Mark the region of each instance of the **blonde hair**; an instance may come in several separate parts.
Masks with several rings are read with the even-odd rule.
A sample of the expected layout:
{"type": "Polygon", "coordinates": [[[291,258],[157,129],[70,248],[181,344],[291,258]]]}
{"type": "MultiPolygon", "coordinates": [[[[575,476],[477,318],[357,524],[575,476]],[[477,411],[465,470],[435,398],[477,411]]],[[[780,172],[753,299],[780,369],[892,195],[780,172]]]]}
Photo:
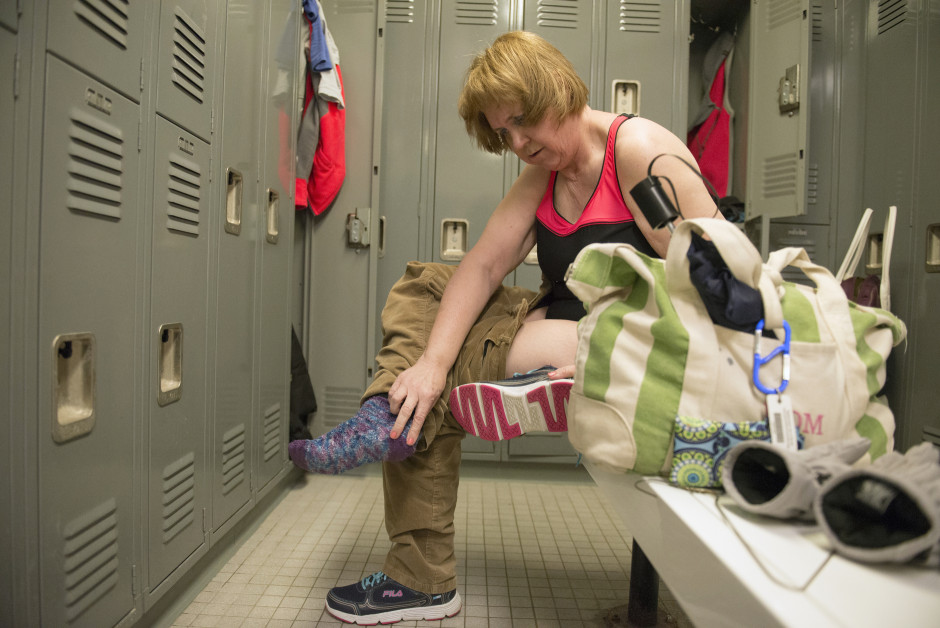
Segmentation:
{"type": "Polygon", "coordinates": [[[488,107],[518,103],[522,108],[523,125],[538,124],[547,114],[553,114],[560,122],[573,113],[580,112],[588,103],[588,89],[568,59],[552,45],[536,34],[524,31],[511,31],[500,36],[471,62],[458,102],[458,113],[464,121],[468,133],[484,151],[501,155],[507,148],[499,134],[491,128],[483,112],[488,107]]]}

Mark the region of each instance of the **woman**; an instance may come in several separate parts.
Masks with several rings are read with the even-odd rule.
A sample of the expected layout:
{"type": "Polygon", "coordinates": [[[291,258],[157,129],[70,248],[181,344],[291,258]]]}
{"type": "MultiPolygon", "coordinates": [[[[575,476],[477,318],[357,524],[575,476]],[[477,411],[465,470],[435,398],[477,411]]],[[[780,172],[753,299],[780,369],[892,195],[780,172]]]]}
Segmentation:
{"type": "MultiPolygon", "coordinates": [[[[377,359],[379,368],[359,415],[317,440],[291,443],[291,457],[300,467],[320,472],[339,472],[365,462],[383,461],[387,531],[393,544],[382,571],[352,585],[331,590],[326,609],[344,621],[368,623],[449,617],[460,610],[453,542],[461,439],[467,434],[448,413],[445,400],[454,387],[556,364],[543,385],[573,377],[577,320],[584,314],[580,303],[564,288],[564,272],[582,246],[595,241],[623,241],[651,254],[666,255],[668,232],[654,231],[630,199],[629,190],[646,176],[651,161],[664,152],[694,162],[682,141],[652,121],[593,110],[587,106],[588,90],[566,58],[538,35],[519,31],[502,35],[470,64],[458,111],[481,148],[498,155],[509,149],[527,165],[491,216],[479,240],[456,268],[432,264],[410,264],[383,311],[384,345],[377,359]],[[520,289],[500,286],[506,275],[521,263],[536,242],[545,282],[539,295],[520,289]]],[[[675,158],[658,159],[655,174],[670,178],[683,216],[715,216],[717,209],[697,173],[675,158]]]]}

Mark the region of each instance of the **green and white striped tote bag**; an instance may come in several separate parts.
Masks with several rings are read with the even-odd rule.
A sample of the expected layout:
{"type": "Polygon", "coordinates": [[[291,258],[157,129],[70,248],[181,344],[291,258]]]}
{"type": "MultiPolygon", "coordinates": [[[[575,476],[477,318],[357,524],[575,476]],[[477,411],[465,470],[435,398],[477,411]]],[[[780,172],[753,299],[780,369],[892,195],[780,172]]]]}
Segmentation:
{"type": "MultiPolygon", "coordinates": [[[[761,292],[766,329],[781,333],[784,319],[792,328],[788,393],[796,417],[807,447],[859,434],[872,440],[871,459],[893,448],[894,418],[885,400],[878,395],[885,381],[885,362],[892,348],[906,337],[905,325],[888,311],[851,304],[833,275],[826,269],[811,262],[803,249],[791,248],[773,252],[765,265],[757,250],[737,226],[719,219],[694,219],[681,222],[672,236],[666,260],[651,258],[624,244],[609,243],[586,246],[569,269],[567,285],[586,304],[587,314],[580,322],[575,379],[569,404],[569,437],[574,447],[591,461],[622,470],[659,474],[671,464],[673,423],[677,415],[727,422],[756,421],[766,416],[765,397],[752,383],[756,336],[713,324],[690,278],[687,254],[693,229],[712,240],[734,277],[761,292]],[[800,269],[816,287],[784,282],[779,272],[788,265],[800,269]]],[[[760,338],[758,350],[765,357],[780,343],[776,338],[760,338]]],[[[779,358],[767,363],[768,379],[783,377],[779,358]]]]}

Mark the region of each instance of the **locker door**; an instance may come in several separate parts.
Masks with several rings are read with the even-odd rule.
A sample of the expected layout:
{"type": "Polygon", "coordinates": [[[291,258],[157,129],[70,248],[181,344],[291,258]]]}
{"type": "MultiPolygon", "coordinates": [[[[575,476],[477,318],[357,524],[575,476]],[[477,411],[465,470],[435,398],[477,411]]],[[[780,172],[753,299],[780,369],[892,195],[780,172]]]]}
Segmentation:
{"type": "MultiPolygon", "coordinates": [[[[10,309],[13,302],[12,262],[10,253],[13,249],[13,173],[15,106],[13,95],[14,59],[17,38],[4,28],[0,28],[0,136],[9,139],[0,145],[0,250],[5,251],[0,257],[0,293],[3,297],[3,304],[0,308],[0,434],[4,435],[0,453],[8,461],[12,460],[13,439],[11,435],[13,416],[10,384],[13,366],[10,341],[12,334],[10,309]]],[[[12,529],[13,511],[13,481],[5,481],[0,488],[0,582],[13,583],[13,560],[14,538],[12,529]]],[[[14,625],[13,586],[3,586],[0,590],[0,625],[14,625]]],[[[8,6],[15,9],[11,3],[5,3],[4,7],[8,6]]]]}
{"type": "Polygon", "coordinates": [[[687,130],[687,98],[689,9],[686,1],[667,2],[662,0],[620,1],[609,0],[605,25],[606,43],[602,84],[598,88],[603,91],[603,110],[612,110],[610,90],[614,81],[639,82],[639,114],[662,125],[680,137],[685,137],[687,130]]]}
{"type": "MultiPolygon", "coordinates": [[[[871,233],[880,233],[889,204],[897,207],[897,224],[891,264],[892,309],[908,326],[907,352],[899,347],[891,354],[892,368],[886,383],[888,399],[896,418],[896,447],[903,451],[927,438],[936,440],[937,414],[938,390],[932,374],[936,371],[936,310],[929,309],[937,303],[935,267],[927,266],[931,236],[929,225],[938,221],[936,207],[930,205],[929,196],[915,197],[916,152],[911,147],[931,145],[918,124],[918,90],[930,91],[930,83],[919,84],[917,61],[920,57],[917,16],[905,2],[877,8],[869,3],[867,28],[865,157],[864,174],[859,183],[863,191],[862,206],[874,209],[871,233]]],[[[935,178],[936,162],[932,162],[933,171],[927,180],[935,178]]]]}
{"type": "Polygon", "coordinates": [[[208,504],[208,482],[205,440],[206,428],[206,382],[209,203],[213,197],[209,182],[209,146],[193,135],[158,117],[155,138],[151,304],[149,337],[148,439],[149,449],[146,467],[148,482],[147,539],[149,555],[149,590],[155,589],[178,565],[204,543],[203,516],[208,504]]]}
{"type": "Polygon", "coordinates": [[[750,43],[749,104],[746,210],[748,220],[760,216],[768,218],[802,215],[806,213],[806,161],[810,92],[810,25],[808,0],[802,0],[798,3],[756,3],[752,5],[750,43]]]}
{"type": "MultiPolygon", "coordinates": [[[[378,294],[376,300],[380,311],[393,284],[402,276],[407,262],[420,259],[427,242],[422,246],[422,224],[427,230],[428,179],[415,174],[428,171],[427,152],[424,148],[435,103],[427,95],[433,62],[427,51],[426,32],[430,2],[388,2],[384,32],[385,56],[382,101],[382,152],[380,164],[380,211],[385,220],[385,248],[379,262],[377,276],[378,294]]],[[[381,332],[379,328],[377,346],[381,346],[381,332]]]]}
{"type": "Polygon", "coordinates": [[[132,585],[134,534],[132,501],[135,440],[136,325],[139,207],[138,106],[119,94],[49,55],[47,63],[46,92],[56,96],[46,100],[42,153],[39,320],[39,518],[40,522],[42,624],[64,626],[112,626],[134,608],[132,585]]]}
{"type": "Polygon", "coordinates": [[[259,342],[260,415],[257,424],[261,434],[256,446],[259,466],[259,486],[264,486],[282,469],[287,458],[286,449],[289,416],[291,251],[293,218],[293,170],[291,160],[294,147],[293,134],[281,130],[296,128],[296,97],[293,87],[294,75],[288,71],[293,67],[293,57],[280,59],[279,55],[294,54],[299,44],[300,15],[288,0],[273,0],[269,10],[265,76],[266,80],[263,126],[264,131],[264,151],[262,155],[261,216],[261,280],[259,288],[260,313],[259,342]]]}
{"type": "MultiPolygon", "coordinates": [[[[490,44],[497,36],[510,29],[510,3],[488,2],[474,2],[463,0],[443,0],[441,8],[441,20],[436,125],[436,156],[433,173],[435,183],[431,226],[433,239],[431,260],[457,262],[461,257],[442,257],[442,235],[447,238],[445,220],[454,218],[466,220],[468,224],[466,241],[468,250],[477,241],[490,215],[504,194],[503,181],[507,158],[490,154],[477,148],[466,132],[464,124],[457,113],[457,102],[470,58],[490,44]]],[[[460,223],[454,223],[453,227],[460,230],[460,223]]]]}
{"type": "Polygon", "coordinates": [[[211,112],[213,103],[214,77],[217,70],[217,32],[218,2],[201,0],[163,0],[160,10],[160,23],[158,53],[157,112],[177,123],[206,141],[210,141],[211,112]]]}
{"type": "MultiPolygon", "coordinates": [[[[913,238],[915,246],[911,268],[913,273],[912,292],[916,297],[908,323],[910,329],[916,330],[908,345],[917,348],[911,388],[915,393],[910,415],[912,424],[907,431],[906,445],[911,446],[925,439],[940,447],[940,396],[934,383],[937,356],[940,351],[940,339],[937,334],[929,331],[936,320],[936,312],[940,311],[940,179],[936,175],[936,166],[940,161],[940,128],[934,116],[920,117],[920,141],[917,159],[917,195],[920,201],[913,225],[913,238]]],[[[940,58],[940,14],[932,10],[929,15],[921,14],[921,29],[920,50],[926,53],[919,58],[934,60],[940,58]]],[[[935,63],[926,62],[918,66],[919,82],[924,88],[920,96],[925,110],[940,97],[940,77],[935,63]]]]}
{"type": "Polygon", "coordinates": [[[213,447],[214,451],[212,505],[213,530],[222,525],[249,500],[251,492],[251,454],[253,405],[257,402],[253,392],[255,261],[258,243],[258,171],[260,102],[259,73],[260,39],[258,9],[232,1],[228,4],[221,113],[221,158],[216,208],[221,216],[215,221],[218,253],[216,275],[217,308],[215,314],[215,338],[213,447]]]}
{"type": "Polygon", "coordinates": [[[143,81],[141,75],[145,66],[143,57],[150,38],[150,19],[147,13],[152,3],[126,0],[50,0],[49,5],[49,17],[47,37],[48,49],[135,101],[139,102],[143,81]]]}

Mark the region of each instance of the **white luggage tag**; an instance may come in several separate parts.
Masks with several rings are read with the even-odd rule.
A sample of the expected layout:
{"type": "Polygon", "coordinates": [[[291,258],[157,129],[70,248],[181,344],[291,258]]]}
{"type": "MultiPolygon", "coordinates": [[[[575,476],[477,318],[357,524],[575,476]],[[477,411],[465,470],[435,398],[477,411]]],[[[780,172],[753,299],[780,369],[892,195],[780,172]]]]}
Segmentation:
{"type": "Polygon", "coordinates": [[[760,356],[760,342],[765,321],[761,319],[756,326],[754,348],[753,381],[758,390],[766,395],[766,401],[767,419],[772,443],[781,445],[794,451],[798,449],[797,437],[796,432],[797,428],[789,396],[783,394],[789,382],[790,374],[790,349],[791,329],[787,321],[782,321],[785,334],[783,343],[774,349],[766,356],[760,356]],[[769,388],[762,383],[759,376],[760,368],[769,362],[778,355],[782,355],[782,374],[780,387],[774,388],[769,388]]]}

